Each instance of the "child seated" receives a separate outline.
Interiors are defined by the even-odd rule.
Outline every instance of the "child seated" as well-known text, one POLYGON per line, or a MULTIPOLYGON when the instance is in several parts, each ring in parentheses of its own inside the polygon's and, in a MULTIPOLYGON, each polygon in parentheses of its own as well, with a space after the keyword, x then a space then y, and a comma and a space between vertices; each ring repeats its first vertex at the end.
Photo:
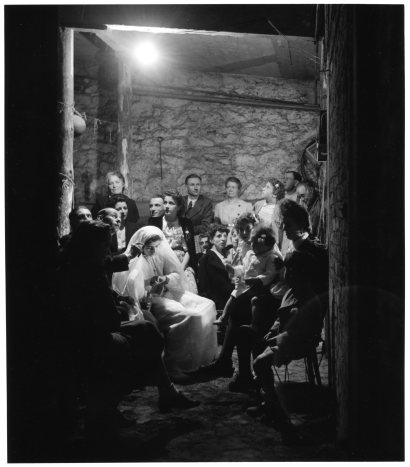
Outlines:
POLYGON ((243 260, 247 252, 251 249, 250 240, 251 233, 254 226, 257 221, 254 215, 250 213, 245 213, 238 217, 228 239, 228 245, 231 243, 233 247, 232 252, 227 259, 230 264, 234 266, 243 264, 243 260))
MULTIPOLYGON (((226 304, 222 316, 214 323, 218 325, 227 323, 229 316, 237 306, 238 298, 246 294, 250 305, 252 297, 264 293, 264 289, 271 284, 277 279, 282 263, 282 257, 280 252, 276 246, 276 242, 272 229, 259 224, 253 230, 251 234, 251 249, 246 254, 241 265, 233 266, 227 263, 225 266, 228 272, 235 279, 235 289, 232 291, 231 296, 226 304)), ((265 293, 270 293, 267 289, 265 293)))
POLYGON ((238 265, 240 258, 240 252, 239 243, 240 239, 239 234, 239 229, 234 226, 229 234, 229 238, 230 242, 225 248, 226 252, 226 262, 232 265, 238 265))

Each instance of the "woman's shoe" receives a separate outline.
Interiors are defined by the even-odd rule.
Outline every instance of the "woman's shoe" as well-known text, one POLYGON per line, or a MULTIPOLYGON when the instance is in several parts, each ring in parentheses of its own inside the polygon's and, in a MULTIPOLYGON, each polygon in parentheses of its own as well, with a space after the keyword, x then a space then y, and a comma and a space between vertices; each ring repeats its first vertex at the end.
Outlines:
POLYGON ((165 397, 159 397, 159 410, 163 413, 168 412, 172 409, 187 409, 191 408, 196 407, 201 403, 195 400, 190 399, 184 395, 181 391, 177 391, 174 395, 165 397))
POLYGON ((215 361, 215 362, 205 366, 201 366, 199 369, 192 372, 187 372, 187 374, 194 377, 196 376, 219 377, 232 377, 234 372, 234 368, 232 367, 232 363, 226 364, 222 364, 215 361))

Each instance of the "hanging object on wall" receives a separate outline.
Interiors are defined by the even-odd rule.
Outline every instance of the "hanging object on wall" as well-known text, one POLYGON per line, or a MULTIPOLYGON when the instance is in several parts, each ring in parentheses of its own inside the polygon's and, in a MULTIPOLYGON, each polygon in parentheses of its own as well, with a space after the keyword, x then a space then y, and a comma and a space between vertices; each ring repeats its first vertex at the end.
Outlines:
POLYGON ((112 142, 112 131, 113 131, 111 126, 109 125, 107 125, 106 130, 108 134, 109 140, 110 145, 112 142))
POLYGON ((80 113, 75 109, 74 110, 73 120, 74 130, 74 135, 76 136, 80 135, 84 133, 86 129, 86 118, 85 114, 83 115, 80 113))
POLYGON ((97 119, 94 119, 93 130, 94 136, 97 132, 98 128, 101 123, 101 120, 97 119))
POLYGON ((321 164, 318 161, 318 140, 314 138, 305 148, 302 153, 300 161, 300 172, 303 180, 310 180, 316 184, 314 185, 318 185, 318 181, 320 169, 321 164))
POLYGON ((326 162, 328 154, 327 153, 327 111, 323 109, 320 113, 319 136, 318 146, 317 159, 320 162, 326 162))
POLYGON ((160 136, 156 138, 159 144, 159 151, 160 167, 160 171, 161 189, 161 193, 163 193, 163 178, 162 159, 162 142, 164 139, 164 138, 160 136))

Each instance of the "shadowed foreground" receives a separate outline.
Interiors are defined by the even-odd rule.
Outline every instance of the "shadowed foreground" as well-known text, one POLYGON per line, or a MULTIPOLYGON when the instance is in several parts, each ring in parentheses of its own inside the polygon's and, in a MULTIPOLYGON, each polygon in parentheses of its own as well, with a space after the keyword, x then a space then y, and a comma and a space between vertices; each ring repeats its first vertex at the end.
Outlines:
POLYGON ((121 429, 120 439, 111 445, 100 443, 94 446, 84 439, 82 411, 80 412, 77 429, 74 434, 67 438, 55 453, 50 450, 50 461, 124 461, 191 462, 283 461, 347 460, 346 454, 336 446, 334 424, 330 416, 331 404, 327 384, 327 362, 324 357, 320 367, 324 385, 312 387, 307 383, 303 360, 289 364, 289 381, 284 382, 284 369, 279 369, 279 390, 287 405, 292 419, 304 441, 302 446, 286 446, 277 430, 246 414, 245 409, 253 403, 248 395, 227 392, 228 379, 221 378, 209 381, 187 383, 182 389, 189 396, 201 401, 201 406, 192 409, 162 414, 158 411, 156 389, 152 387, 132 392, 122 402, 119 407, 125 418, 137 420, 131 427, 121 429))

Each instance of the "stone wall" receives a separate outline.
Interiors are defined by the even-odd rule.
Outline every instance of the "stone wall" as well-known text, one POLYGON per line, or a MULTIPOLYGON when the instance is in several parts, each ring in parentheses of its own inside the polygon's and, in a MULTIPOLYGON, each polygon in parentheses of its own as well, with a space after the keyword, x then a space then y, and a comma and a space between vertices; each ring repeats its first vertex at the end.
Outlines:
POLYGON ((117 116, 118 112, 117 95, 117 63, 115 57, 110 54, 98 54, 93 61, 85 62, 76 62, 74 82, 75 90, 75 107, 78 112, 86 114, 86 129, 84 133, 74 137, 74 164, 75 186, 74 199, 76 205, 80 204, 93 205, 96 191, 102 191, 105 184, 105 175, 108 171, 117 169, 117 116))
MULTIPOLYGON (((262 185, 268 177, 282 178, 287 169, 298 169, 300 155, 309 141, 317 135, 318 113, 311 111, 259 107, 141 95, 138 90, 141 86, 170 91, 191 89, 212 96, 216 94, 285 100, 302 104, 314 104, 315 92, 314 83, 292 80, 269 79, 239 75, 191 73, 169 73, 154 78, 136 72, 133 76, 134 93, 131 112, 131 135, 127 150, 129 171, 127 193, 135 199, 144 211, 151 194, 161 191, 158 136, 162 136, 163 186, 184 190, 184 179, 187 174, 195 172, 203 176, 203 192, 217 202, 224 198, 224 179, 231 174, 239 177, 243 184, 243 197, 250 200, 260 199, 262 185)), ((75 103, 77 110, 87 114, 87 128, 84 134, 76 137, 74 144, 75 186, 75 203, 93 204, 96 192, 103 192, 105 188, 104 176, 107 171, 119 168, 117 133, 118 125, 118 66, 116 57, 108 54, 97 55, 94 62, 80 63, 75 71, 75 103)))
POLYGON ((367 5, 332 5, 326 7, 326 63, 323 69, 328 70, 329 148, 329 245, 330 267, 331 381, 336 395, 339 440, 347 442, 353 454, 361 459, 398 460, 403 458, 404 402, 404 274, 403 252, 404 248, 403 180, 404 144, 404 21, 403 6, 367 5))
POLYGON ((335 392, 338 403, 338 419, 339 439, 347 437, 350 422, 349 415, 349 376, 350 354, 349 347, 354 340, 349 324, 349 314, 351 310, 349 295, 350 274, 349 227, 351 213, 348 207, 351 171, 350 170, 353 134, 349 114, 352 108, 352 43, 348 41, 352 36, 352 25, 351 10, 344 11, 343 7, 333 7, 327 9, 327 36, 325 41, 327 62, 328 104, 329 120, 328 143, 329 152, 328 157, 329 209, 328 240, 330 264, 330 312, 329 319, 331 338, 330 342, 331 368, 330 380, 335 392))
MULTIPOLYGON (((286 170, 298 168, 299 158, 305 146, 317 133, 318 117, 316 112, 217 103, 164 97, 143 96, 138 93, 134 97, 132 117, 132 146, 129 153, 130 189, 136 199, 147 200, 151 194, 161 190, 158 135, 162 137, 163 185, 184 191, 184 180, 187 174, 195 172, 203 177, 203 192, 217 202, 224 198, 224 181, 227 176, 235 175, 243 182, 243 198, 253 200, 260 198, 262 185, 269 176, 282 179, 286 170)), ((167 89, 171 94, 176 88, 206 92, 210 95, 224 93, 230 95, 260 97, 303 103, 312 103, 314 98, 314 85, 310 82, 289 81, 230 75, 192 73, 178 74, 174 73, 161 80, 157 78, 154 85, 159 89, 167 89)), ((153 84, 146 77, 136 74, 134 78, 134 88, 153 84)))

